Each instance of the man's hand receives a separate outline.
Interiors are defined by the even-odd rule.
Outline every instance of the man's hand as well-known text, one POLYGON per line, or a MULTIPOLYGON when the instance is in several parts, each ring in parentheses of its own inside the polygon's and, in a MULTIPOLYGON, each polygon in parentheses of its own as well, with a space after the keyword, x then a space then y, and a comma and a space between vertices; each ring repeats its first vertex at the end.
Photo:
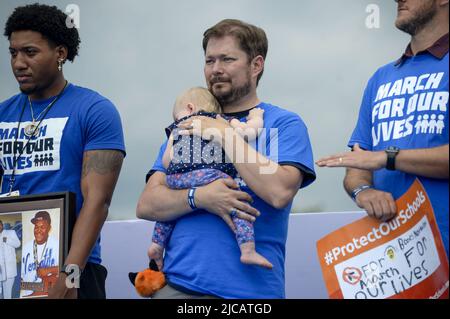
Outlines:
POLYGON ((238 186, 236 182, 230 178, 228 179, 220 179, 197 189, 195 195, 195 202, 197 207, 205 210, 222 218, 233 231, 236 231, 230 215, 236 210, 237 217, 251 222, 254 222, 260 214, 257 210, 248 204, 253 201, 250 195, 244 192, 237 190, 238 186))
POLYGON ((349 152, 338 154, 333 155, 319 159, 316 163, 319 167, 344 167, 360 169, 372 171, 378 170, 383 168, 386 166, 387 158, 387 154, 383 151, 378 151, 374 152, 370 151, 366 151, 360 148, 358 144, 354 144, 353 152, 349 152))
POLYGON ((58 278, 58 279, 54 285, 49 289, 48 298, 51 299, 77 299, 77 289, 75 288, 71 288, 69 289, 66 284, 66 281, 67 275, 63 273, 59 273, 58 278))
POLYGON ((397 211, 396 204, 391 194, 389 193, 373 189, 367 189, 360 192, 356 197, 356 202, 359 207, 367 211, 368 215, 381 221, 385 221, 389 220, 395 216, 397 211))

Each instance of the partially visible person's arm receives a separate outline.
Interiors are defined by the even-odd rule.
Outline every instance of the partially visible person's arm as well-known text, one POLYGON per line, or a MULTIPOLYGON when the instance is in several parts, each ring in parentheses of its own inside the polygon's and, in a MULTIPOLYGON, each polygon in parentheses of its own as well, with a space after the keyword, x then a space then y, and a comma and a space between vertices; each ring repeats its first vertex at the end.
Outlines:
POLYGON ((240 150, 244 150, 245 158, 248 160, 234 162, 236 169, 249 187, 260 197, 272 206, 278 209, 283 208, 291 202, 298 191, 303 181, 303 173, 296 167, 287 165, 282 166, 272 161, 258 152, 240 136, 236 135, 234 140, 228 139, 225 141, 224 148, 226 154, 235 154, 235 149, 240 150), (257 159, 253 161, 247 159, 257 159))
MULTIPOLYGON (((114 150, 99 150, 97 151, 88 151, 84 152, 81 186, 84 201, 79 215, 74 226, 69 253, 64 264, 73 264, 78 265, 83 270, 93 247, 100 234, 103 225, 107 217, 109 207, 120 172, 124 156, 122 152, 114 150)), ((66 275, 61 273, 58 281, 49 293, 49 298, 62 298, 68 296, 68 289, 65 284, 66 275)))
MULTIPOLYGON (((368 215, 383 221, 388 220, 395 216, 397 210, 395 201, 392 195, 389 193, 372 188, 368 188, 363 190, 357 195, 355 200, 357 205, 361 208, 367 211, 368 215)), ((350 197, 354 189, 364 185, 372 186, 372 172, 358 169, 348 168, 344 180, 344 187, 350 197)))
POLYGON ((20 247, 21 243, 15 231, 11 231, 11 233, 12 235, 5 238, 6 240, 6 244, 16 249, 20 247))
MULTIPOLYGON (((402 171, 409 174, 431 178, 442 179, 449 179, 449 144, 437 147, 418 149, 408 149, 400 150, 396 158, 395 163, 396 170, 402 171)), ((353 151, 334 155, 322 158, 315 163, 321 167, 344 167, 368 170, 371 171, 386 168, 387 158, 385 151, 367 151, 360 148, 358 144, 355 144, 353 151)))
MULTIPOLYGON (((174 190, 167 187, 166 180, 166 174, 159 172, 155 172, 149 179, 145 188, 139 199, 136 212, 137 217, 142 219, 165 222, 174 220, 192 212, 187 200, 188 190, 174 190)), ((195 194, 195 203, 198 209, 203 209, 219 216, 233 229, 235 229, 230 216, 231 210, 237 210, 238 217, 251 221, 255 220, 254 216, 258 216, 259 212, 247 203, 253 200, 247 193, 236 190, 238 187, 235 181, 231 179, 220 179, 201 187, 197 188, 195 194)))
POLYGON ((204 139, 211 139, 212 136, 216 142, 220 142, 226 154, 231 160, 242 178, 250 189, 267 203, 278 209, 283 208, 291 202, 302 184, 303 180, 303 174, 300 170, 293 166, 282 166, 266 157, 258 152, 251 146, 237 133, 230 126, 228 122, 222 119, 214 119, 202 116, 192 117, 184 122, 179 124, 179 127, 186 130, 180 134, 193 134, 200 136, 204 139), (212 134, 221 134, 216 137, 212 134))
POLYGON ((81 186, 84 202, 77 220, 73 231, 71 248, 67 258, 66 263, 77 264, 83 268, 96 241, 99 235, 104 222, 107 218, 109 207, 120 172, 124 156, 122 152, 111 150, 99 150, 97 151, 88 151, 84 153, 81 186))
MULTIPOLYGON (((344 153, 330 156, 317 161, 318 165, 324 167, 347 167, 347 172, 344 181, 344 187, 350 196, 353 190, 362 185, 372 185, 372 171, 384 168, 386 166, 387 156, 384 151, 372 152, 361 149, 356 143, 352 152, 344 153)), ((439 147, 424 149, 402 150, 398 153, 395 163, 396 169, 410 174, 439 179, 449 179, 449 146, 447 144, 439 147)), ((396 206, 395 201, 390 193, 371 188, 360 192, 356 198, 356 202, 359 207, 365 209, 370 216, 383 220, 387 220, 395 216, 396 212, 396 206)))
POLYGON ((173 190, 168 188, 166 182, 166 174, 157 171, 149 178, 144 190, 139 199, 136 211, 137 218, 153 221, 158 221, 162 222, 171 221, 190 213, 192 210, 188 204, 187 197, 188 191, 187 189, 179 190, 173 190))
POLYGON ((395 165, 397 170, 405 172, 410 174, 432 178, 441 179, 449 179, 449 145, 447 144, 442 146, 431 148, 407 150, 400 150, 396 158, 395 165))
POLYGON ((168 140, 168 142, 166 148, 164 152, 162 161, 164 168, 168 168, 173 157, 173 134, 171 134, 168 140))

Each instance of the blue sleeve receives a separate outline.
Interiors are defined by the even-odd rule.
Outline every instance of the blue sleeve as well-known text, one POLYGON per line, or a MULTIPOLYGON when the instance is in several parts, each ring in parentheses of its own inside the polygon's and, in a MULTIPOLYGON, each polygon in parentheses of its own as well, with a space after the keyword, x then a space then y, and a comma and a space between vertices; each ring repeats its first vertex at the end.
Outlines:
POLYGON ((114 105, 108 99, 103 99, 90 107, 86 115, 86 119, 84 122, 86 126, 84 131, 85 137, 85 144, 84 151, 95 150, 103 150, 107 149, 114 150, 120 150, 125 154, 125 148, 123 132, 120 116, 114 105))
POLYGON ((160 148, 158 155, 150 171, 147 173, 146 178, 146 183, 150 177, 156 172, 158 171, 163 173, 166 174, 166 170, 163 165, 162 160, 165 150, 167 146, 168 141, 166 141, 160 148))
POLYGON ((316 178, 314 167, 313 153, 308 133, 307 127, 298 115, 292 115, 282 119, 281 121, 276 124, 277 130, 273 131, 270 133, 270 140, 268 144, 268 148, 270 151, 269 159, 281 165, 288 165, 297 167, 303 174, 303 182, 300 188, 303 188, 311 184, 316 178), (273 154, 274 146, 269 145, 278 145, 278 151, 273 154))
POLYGON ((361 104, 357 124, 348 143, 348 147, 352 148, 357 142, 360 146, 360 147, 366 150, 371 151, 373 147, 372 130, 372 121, 371 117, 373 96, 371 86, 372 88, 371 81, 370 81, 365 90, 363 98, 361 104))

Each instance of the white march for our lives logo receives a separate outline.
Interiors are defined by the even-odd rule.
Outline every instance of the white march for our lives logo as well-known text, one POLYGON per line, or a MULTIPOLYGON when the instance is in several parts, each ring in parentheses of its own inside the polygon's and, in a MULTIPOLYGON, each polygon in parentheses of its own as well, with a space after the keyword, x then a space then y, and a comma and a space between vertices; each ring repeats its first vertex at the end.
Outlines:
POLYGON ((384 299, 400 293, 418 284, 433 274, 440 265, 440 261, 432 232, 427 218, 425 215, 412 229, 391 241, 336 265, 335 270, 344 299, 384 299))
POLYGON ((17 129, 19 123, 0 123, 0 158, 6 174, 12 174, 14 167, 14 157, 22 153, 16 164, 16 175, 21 175, 26 173, 42 171, 56 171, 60 169, 60 153, 62 134, 68 120, 68 118, 55 118, 45 120, 41 123, 37 136, 32 138, 27 145, 28 138, 24 132, 24 128, 32 122, 21 122, 19 132, 17 129))
POLYGON ((449 93, 441 84, 444 77, 444 72, 424 74, 417 76, 405 77, 394 82, 390 82, 379 86, 372 110, 372 129, 373 145, 376 146, 382 141, 386 142, 392 140, 396 140, 414 134, 418 135, 429 134, 437 134, 442 135, 447 121, 446 116, 448 107, 449 93))

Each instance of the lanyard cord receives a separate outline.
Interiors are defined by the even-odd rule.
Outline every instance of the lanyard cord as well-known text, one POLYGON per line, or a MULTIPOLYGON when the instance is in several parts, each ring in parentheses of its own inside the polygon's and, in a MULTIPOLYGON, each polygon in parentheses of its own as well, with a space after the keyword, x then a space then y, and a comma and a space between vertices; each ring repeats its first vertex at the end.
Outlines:
MULTIPOLYGON (((10 180, 9 185, 9 194, 11 194, 14 186, 17 162, 22 155, 32 138, 35 134, 39 128, 42 122, 45 118, 47 114, 53 106, 59 99, 62 95, 68 85, 68 81, 66 81, 65 85, 61 91, 53 101, 47 108, 42 118, 37 125, 32 133, 28 138, 27 142, 20 151, 18 155, 16 156, 14 151, 13 165, 13 169, 10 180)), ((23 117, 27 102, 29 102, 26 97, 23 107, 18 123, 17 132, 13 146, 13 149, 17 145, 20 129, 20 125, 23 117)))

